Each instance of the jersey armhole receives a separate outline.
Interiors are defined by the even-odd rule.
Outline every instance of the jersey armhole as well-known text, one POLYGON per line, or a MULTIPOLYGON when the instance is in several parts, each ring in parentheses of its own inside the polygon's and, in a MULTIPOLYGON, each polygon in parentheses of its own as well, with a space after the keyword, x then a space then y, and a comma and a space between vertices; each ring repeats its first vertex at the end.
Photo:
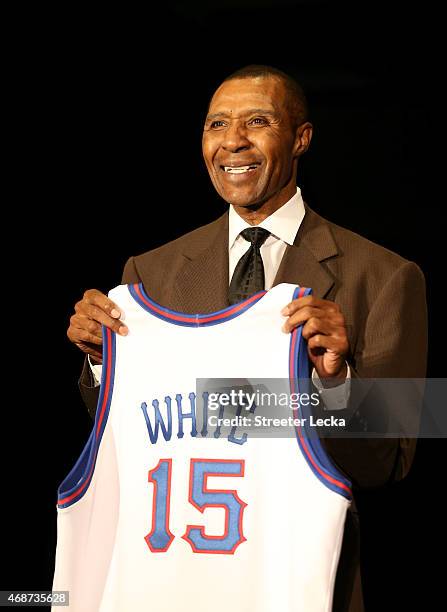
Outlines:
MULTIPOLYGON (((290 384, 292 392, 307 396, 310 400, 303 403, 299 402, 299 408, 295 416, 304 420, 304 426, 296 426, 295 429, 298 445, 304 457, 312 471, 325 486, 344 497, 349 501, 352 499, 352 485, 350 481, 336 466, 324 448, 315 428, 309 426, 311 411, 311 391, 309 365, 306 343, 302 337, 302 326, 292 331, 290 345, 290 384)), ((296 288, 294 292, 293 299, 311 294, 311 289, 296 288)))
POLYGON ((79 458, 69 473, 59 486, 57 508, 67 508, 80 500, 87 491, 93 476, 98 451, 108 418, 113 391, 115 371, 116 349, 116 335, 110 329, 103 326, 102 330, 103 338, 103 363, 99 398, 93 428, 79 458))

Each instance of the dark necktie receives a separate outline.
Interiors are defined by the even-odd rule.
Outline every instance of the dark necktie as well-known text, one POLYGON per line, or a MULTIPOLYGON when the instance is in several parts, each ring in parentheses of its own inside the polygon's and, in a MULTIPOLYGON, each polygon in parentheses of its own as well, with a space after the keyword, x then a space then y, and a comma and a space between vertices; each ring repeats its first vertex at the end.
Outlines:
POLYGON ((247 252, 241 257, 234 271, 229 289, 229 300, 230 306, 244 300, 258 292, 264 290, 265 281, 263 261, 260 252, 260 248, 270 234, 270 232, 260 227, 254 227, 243 230, 240 234, 243 238, 251 243, 251 245, 247 252))

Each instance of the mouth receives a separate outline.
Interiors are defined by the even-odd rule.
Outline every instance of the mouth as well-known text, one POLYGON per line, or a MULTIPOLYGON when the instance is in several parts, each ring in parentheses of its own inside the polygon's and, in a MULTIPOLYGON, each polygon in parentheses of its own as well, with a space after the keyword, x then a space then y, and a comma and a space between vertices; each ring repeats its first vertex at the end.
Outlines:
POLYGON ((232 165, 232 166, 221 165, 219 168, 227 174, 235 175, 239 175, 254 172, 259 167, 260 163, 256 162, 251 164, 236 166, 232 165))

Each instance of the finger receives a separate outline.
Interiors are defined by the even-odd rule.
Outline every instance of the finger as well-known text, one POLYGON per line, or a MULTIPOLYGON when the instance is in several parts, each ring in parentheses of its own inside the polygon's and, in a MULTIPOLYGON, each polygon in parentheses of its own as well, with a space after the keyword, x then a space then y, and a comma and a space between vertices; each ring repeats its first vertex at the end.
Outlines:
POLYGON ((340 356, 344 356, 347 354, 349 345, 348 344, 347 339, 336 338, 330 335, 316 334, 309 338, 308 343, 308 348, 313 351, 315 350, 322 349, 328 350, 340 356))
POLYGON ((117 319, 121 318, 123 314, 118 306, 103 293, 95 289, 85 291, 82 301, 88 304, 96 306, 100 309, 106 313, 112 318, 117 319))
POLYGON ((127 335, 129 329, 121 321, 111 317, 104 311, 96 305, 88 305, 84 307, 84 312, 80 316, 98 323, 105 326, 109 328, 116 333, 118 333, 121 335, 127 335))
POLYGON ((321 319, 316 317, 311 317, 303 326, 302 331, 302 335, 307 341, 313 336, 317 334, 322 334, 328 336, 332 336, 338 334, 341 330, 335 327, 329 322, 325 319, 321 319))
MULTIPOLYGON (((98 362, 102 364, 102 351, 99 351, 93 347, 94 346, 87 343, 80 342, 75 343, 75 345, 81 350, 85 353, 87 354, 98 362)), ((94 364, 97 365, 99 364, 94 364)))
POLYGON ((285 316, 292 314, 298 310, 302 308, 308 307, 320 308, 330 312, 340 312, 340 307, 336 303, 331 301, 322 299, 312 295, 311 295, 296 299, 292 301, 288 304, 281 310, 281 314, 285 316))
POLYGON ((284 322, 283 327, 283 331, 290 331, 298 326, 303 324, 311 318, 317 318, 326 317, 327 315, 325 310, 307 306, 298 310, 289 316, 284 322))
MULTIPOLYGON (((70 327, 74 330, 84 329, 97 336, 100 341, 102 341, 102 328, 101 324, 83 315, 74 314, 70 319, 70 327)), ((76 333, 76 331, 73 332, 76 333)))
POLYGON ((327 336, 330 336, 339 341, 347 339, 346 328, 343 326, 334 325, 331 320, 317 318, 313 317, 305 323, 302 329, 302 335, 307 341, 314 335, 319 334, 323 334, 327 336))
POLYGON ((68 337, 75 344, 84 343, 89 343, 93 345, 102 346, 102 339, 86 330, 72 327, 70 327, 67 333, 68 337))

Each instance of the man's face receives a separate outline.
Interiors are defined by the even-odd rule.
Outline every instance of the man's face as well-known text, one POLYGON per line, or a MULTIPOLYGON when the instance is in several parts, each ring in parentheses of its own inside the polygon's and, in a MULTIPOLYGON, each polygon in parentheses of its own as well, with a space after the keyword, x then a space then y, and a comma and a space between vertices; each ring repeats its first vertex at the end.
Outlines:
POLYGON ((274 77, 235 79, 223 83, 216 91, 211 101, 203 132, 202 145, 203 156, 211 179, 216 190, 225 201, 234 205, 244 207, 263 203, 275 197, 291 185, 295 186, 295 175, 293 162, 297 155, 296 133, 292 126, 286 101, 286 92, 282 81, 274 77))

